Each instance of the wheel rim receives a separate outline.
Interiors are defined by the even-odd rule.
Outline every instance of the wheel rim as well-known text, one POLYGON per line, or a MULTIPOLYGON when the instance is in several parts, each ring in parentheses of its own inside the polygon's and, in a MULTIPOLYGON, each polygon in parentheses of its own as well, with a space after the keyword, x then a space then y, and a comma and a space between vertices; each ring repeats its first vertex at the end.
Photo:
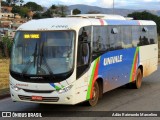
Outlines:
POLYGON ((89 100, 89 102, 91 106, 95 106, 97 104, 99 96, 99 88, 97 83, 95 83, 93 87, 92 94, 92 99, 89 100))
POLYGON ((94 86, 93 89, 91 102, 92 100, 94 102, 96 100, 97 96, 97 90, 94 86))
POLYGON ((136 82, 137 84, 137 88, 140 88, 142 83, 142 78, 141 71, 139 71, 137 77, 137 82, 136 82))

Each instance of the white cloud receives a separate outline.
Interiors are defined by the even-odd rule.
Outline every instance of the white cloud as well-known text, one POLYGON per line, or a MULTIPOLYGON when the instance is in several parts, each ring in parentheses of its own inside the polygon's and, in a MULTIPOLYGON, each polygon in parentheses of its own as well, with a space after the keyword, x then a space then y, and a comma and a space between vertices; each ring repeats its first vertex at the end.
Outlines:
POLYGON ((97 0, 97 3, 99 3, 99 5, 106 8, 114 6, 113 5, 113 0, 98 0, 100 1, 97 0))
POLYGON ((145 2, 152 2, 154 0, 142 0, 145 2))

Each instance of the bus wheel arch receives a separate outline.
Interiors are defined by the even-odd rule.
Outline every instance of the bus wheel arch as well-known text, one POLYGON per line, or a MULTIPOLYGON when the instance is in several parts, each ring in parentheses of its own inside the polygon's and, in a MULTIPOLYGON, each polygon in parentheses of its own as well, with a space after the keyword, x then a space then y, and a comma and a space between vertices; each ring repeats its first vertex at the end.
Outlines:
POLYGON ((93 87, 91 91, 92 93, 92 98, 90 98, 89 102, 88 100, 88 105, 93 106, 95 106, 98 102, 100 97, 101 98, 103 94, 103 79, 102 78, 98 78, 98 80, 97 78, 93 84, 93 87))
POLYGON ((144 66, 140 65, 137 70, 140 69, 142 73, 142 77, 143 75, 143 67, 144 66))
POLYGON ((103 79, 102 78, 98 78, 96 81, 98 82, 99 88, 99 98, 102 98, 103 94, 103 79))

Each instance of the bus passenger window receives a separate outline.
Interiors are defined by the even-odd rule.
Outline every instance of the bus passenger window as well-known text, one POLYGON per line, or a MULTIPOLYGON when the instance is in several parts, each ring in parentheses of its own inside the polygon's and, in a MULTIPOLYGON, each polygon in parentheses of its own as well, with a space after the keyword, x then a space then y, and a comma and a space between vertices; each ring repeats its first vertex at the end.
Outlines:
POLYGON ((108 27, 109 33, 108 31, 109 41, 109 50, 113 50, 122 49, 122 42, 120 38, 120 27, 116 26, 110 26, 108 27))
POLYGON ((148 28, 144 26, 142 26, 141 30, 141 34, 139 38, 139 41, 138 46, 149 45, 149 41, 148 37, 149 39, 148 34, 148 28))
POLYGON ((138 26, 132 26, 132 45, 133 47, 137 47, 139 43, 139 39, 142 39, 140 38, 140 34, 141 28, 138 26))
POLYGON ((157 37, 156 39, 157 33, 156 26, 148 26, 149 32, 148 31, 149 37, 149 44, 156 44, 157 42, 157 37))
POLYGON ((93 35, 93 52, 98 53, 99 52, 103 52, 107 50, 108 50, 109 43, 107 37, 107 27, 105 26, 94 26, 93 35))
POLYGON ((122 46, 124 48, 131 48, 132 46, 132 27, 130 26, 122 26, 121 29, 122 35, 121 33, 122 36, 121 37, 123 41, 122 46))

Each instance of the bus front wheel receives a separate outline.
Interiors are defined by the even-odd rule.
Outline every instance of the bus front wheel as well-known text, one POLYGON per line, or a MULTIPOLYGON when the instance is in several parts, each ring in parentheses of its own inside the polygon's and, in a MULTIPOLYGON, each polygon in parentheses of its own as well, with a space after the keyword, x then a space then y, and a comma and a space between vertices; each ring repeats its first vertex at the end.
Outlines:
POLYGON ((95 106, 98 102, 99 96, 99 92, 100 88, 99 90, 99 85, 97 81, 94 83, 94 84, 92 92, 92 100, 91 98, 88 102, 90 106, 95 106))

